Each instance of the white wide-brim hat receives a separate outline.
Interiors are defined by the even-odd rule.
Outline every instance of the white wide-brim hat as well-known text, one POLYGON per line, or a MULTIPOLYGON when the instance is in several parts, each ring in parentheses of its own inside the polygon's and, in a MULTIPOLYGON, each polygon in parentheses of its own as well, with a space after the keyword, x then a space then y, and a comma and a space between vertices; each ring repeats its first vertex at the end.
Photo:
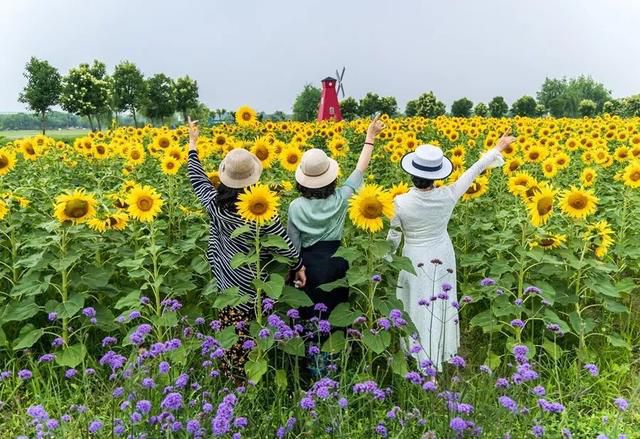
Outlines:
POLYGON ((440 148, 432 145, 426 144, 417 147, 415 151, 407 154, 401 159, 401 166, 403 170, 413 176, 426 179, 437 180, 446 178, 453 172, 453 165, 449 159, 445 156, 440 148))
POLYGON ((337 178, 339 171, 339 164, 333 159, 329 158, 323 150, 314 148, 305 152, 302 157, 300 164, 296 170, 295 175, 296 180, 301 186, 312 189, 322 188, 332 183, 337 178))
POLYGON ((224 158, 220 164, 219 169, 219 176, 220 180, 226 187, 239 189, 250 186, 258 182, 262 171, 262 165, 259 159, 254 154, 244 149, 238 148, 230 151, 224 158))

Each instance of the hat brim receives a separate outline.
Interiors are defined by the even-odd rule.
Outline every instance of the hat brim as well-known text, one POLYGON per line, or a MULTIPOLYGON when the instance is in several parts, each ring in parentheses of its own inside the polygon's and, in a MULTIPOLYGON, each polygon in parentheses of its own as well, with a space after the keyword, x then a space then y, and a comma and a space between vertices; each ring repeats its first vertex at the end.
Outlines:
POLYGON ((230 176, 223 170, 224 160, 220 163, 219 168, 219 176, 221 183, 230 188, 238 189, 247 187, 257 183, 260 178, 262 170, 262 164, 258 158, 252 155, 252 160, 254 161, 255 165, 253 172, 247 177, 240 179, 236 179, 230 176))
POLYGON ((409 152, 401 159, 401 166, 404 171, 413 176, 426 179, 435 180, 439 180, 447 178, 453 172, 453 164, 445 155, 443 158, 442 168, 436 171, 426 171, 418 169, 413 165, 413 159, 416 153, 414 152, 409 152))
POLYGON ((325 173, 317 176, 309 176, 303 173, 300 165, 296 170, 295 175, 296 181, 302 186, 307 188, 314 189, 325 187, 335 181, 339 172, 339 166, 336 160, 329 158, 329 167, 325 173))

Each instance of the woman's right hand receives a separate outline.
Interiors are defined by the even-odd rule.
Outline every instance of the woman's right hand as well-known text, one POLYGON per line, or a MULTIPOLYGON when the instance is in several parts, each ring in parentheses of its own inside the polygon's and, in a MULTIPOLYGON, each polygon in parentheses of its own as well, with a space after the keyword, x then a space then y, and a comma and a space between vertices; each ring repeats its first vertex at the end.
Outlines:
POLYGON ((512 136, 511 133, 511 128, 508 128, 500 138, 497 143, 496 148, 498 151, 503 152, 506 148, 517 140, 516 137, 512 136))
POLYGON ((372 121, 369 126, 367 130, 367 142, 375 140, 375 138, 385 127, 384 123, 380 119, 380 114, 378 114, 372 121))
POLYGON ((197 142, 199 135, 199 130, 197 125, 198 121, 192 121, 189 115, 188 117, 188 121, 189 141, 189 149, 192 150, 197 150, 197 142))

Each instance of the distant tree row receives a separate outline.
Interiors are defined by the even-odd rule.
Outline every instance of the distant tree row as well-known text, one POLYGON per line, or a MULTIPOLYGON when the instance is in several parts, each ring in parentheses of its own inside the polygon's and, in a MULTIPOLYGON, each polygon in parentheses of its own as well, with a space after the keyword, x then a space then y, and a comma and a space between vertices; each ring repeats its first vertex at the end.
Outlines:
POLYGON ((59 105, 68 112, 87 119, 91 128, 101 128, 101 121, 117 118, 119 113, 130 113, 136 126, 138 122, 138 114, 141 113, 152 121, 161 123, 178 112, 185 121, 189 114, 209 116, 209 110, 199 102, 198 86, 196 81, 186 76, 174 80, 162 73, 145 78, 136 65, 126 60, 116 66, 112 75, 107 75, 106 64, 95 59, 92 64, 82 64, 69 70, 66 76, 62 76, 55 67, 51 66, 47 61, 32 57, 26 65, 24 75, 28 82, 19 97, 19 101, 23 103, 39 117, 41 131, 45 132, 47 124, 47 115, 55 105, 59 105))

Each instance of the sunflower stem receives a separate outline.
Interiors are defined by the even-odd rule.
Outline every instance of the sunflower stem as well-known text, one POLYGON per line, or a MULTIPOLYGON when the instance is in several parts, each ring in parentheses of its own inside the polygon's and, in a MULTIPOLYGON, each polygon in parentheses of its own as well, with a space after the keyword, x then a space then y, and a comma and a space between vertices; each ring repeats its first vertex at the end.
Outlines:
MULTIPOLYGON (((261 270, 260 247, 260 229, 259 224, 256 224, 255 234, 255 238, 254 245, 255 243, 256 261, 256 277, 258 280, 262 280, 261 270)), ((256 289, 255 312, 256 319, 259 325, 262 326, 262 299, 261 290, 258 286, 256 289)))

